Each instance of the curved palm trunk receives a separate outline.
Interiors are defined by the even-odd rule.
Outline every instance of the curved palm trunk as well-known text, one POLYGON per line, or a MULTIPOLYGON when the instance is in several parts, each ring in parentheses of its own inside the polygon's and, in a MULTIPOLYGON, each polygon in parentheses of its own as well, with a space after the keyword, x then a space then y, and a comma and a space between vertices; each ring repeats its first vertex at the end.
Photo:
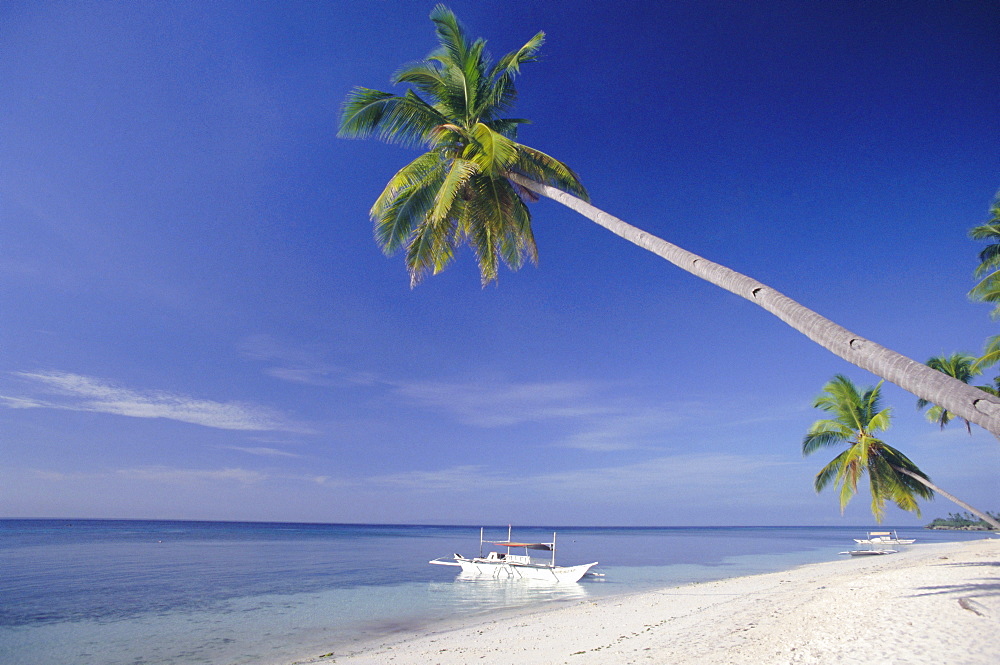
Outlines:
POLYGON ((928 480, 906 469, 895 465, 891 465, 893 469, 916 480, 930 489, 975 515, 988 524, 993 530, 1000 531, 1000 523, 989 515, 978 510, 947 492, 941 489, 928 480))
POLYGON ((887 380, 920 397, 986 429, 1000 438, 1000 399, 849 331, 759 281, 703 258, 628 224, 580 199, 555 188, 511 172, 508 177, 522 187, 557 201, 625 239, 648 250, 690 273, 757 304, 825 348, 849 362, 887 380))

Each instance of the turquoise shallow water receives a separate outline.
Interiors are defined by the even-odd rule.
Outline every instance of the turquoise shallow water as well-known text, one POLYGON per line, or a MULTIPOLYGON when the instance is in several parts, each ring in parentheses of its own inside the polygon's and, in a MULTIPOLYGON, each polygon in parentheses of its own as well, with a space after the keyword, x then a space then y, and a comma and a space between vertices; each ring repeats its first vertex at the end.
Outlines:
MULTIPOLYGON (((479 527, 346 525, 74 520, 0 520, 0 660, 7 665, 71 662, 81 665, 228 665, 284 663, 345 648, 354 641, 469 615, 775 570, 837 558, 865 529, 837 527, 514 528, 515 539, 547 541, 558 530, 558 562, 566 565, 597 560, 604 577, 564 586, 527 585, 508 582, 456 580, 454 568, 427 565, 428 560, 453 553, 478 554, 479 527)), ((899 529, 900 536, 917 538, 919 543, 980 538, 982 534, 899 529)), ((487 539, 506 538, 506 527, 487 528, 487 539)))

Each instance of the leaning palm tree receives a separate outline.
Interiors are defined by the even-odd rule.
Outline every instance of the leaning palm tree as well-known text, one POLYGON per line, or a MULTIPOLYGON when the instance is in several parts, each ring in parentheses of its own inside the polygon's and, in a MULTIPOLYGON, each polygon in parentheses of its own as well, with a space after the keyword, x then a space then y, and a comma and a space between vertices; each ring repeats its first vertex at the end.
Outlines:
POLYGON ((477 258, 484 285, 496 279, 501 260, 514 270, 537 256, 527 203, 542 195, 560 202, 602 226, 691 273, 759 305, 838 356, 995 433, 1000 435, 1000 400, 849 331, 756 280, 712 262, 644 232, 590 205, 575 173, 563 163, 546 154, 517 142, 517 130, 527 120, 503 117, 516 100, 515 80, 521 65, 534 60, 545 35, 540 32, 519 49, 493 63, 482 40, 470 41, 452 12, 440 4, 431 13, 440 46, 422 61, 406 65, 393 76, 393 82, 413 86, 401 95, 359 87, 352 90, 343 104, 339 136, 355 138, 375 137, 402 145, 422 145, 427 151, 394 175, 371 209, 376 239, 388 255, 403 250, 412 285, 449 265, 460 246, 470 245, 477 258))
MULTIPOLYGON (((968 384, 972 378, 980 374, 981 370, 977 366, 977 358, 969 354, 957 352, 947 356, 934 356, 925 363, 930 367, 968 384)), ((920 398, 917 402, 917 409, 921 410, 930 405, 931 407, 926 414, 927 419, 931 422, 939 424, 942 430, 956 415, 938 405, 933 405, 927 400, 920 398)), ((971 433, 971 423, 966 419, 962 418, 970 435, 971 433)), ((981 389, 992 392, 991 387, 976 386, 981 389)))
POLYGON ((882 521, 886 502, 891 501, 904 510, 920 514, 917 498, 932 499, 935 491, 986 521, 995 529, 1000 530, 1000 523, 987 514, 972 507, 936 486, 909 458, 877 437, 891 424, 891 409, 882 407, 881 384, 860 390, 848 377, 837 375, 824 386, 823 392, 812 405, 829 413, 833 417, 816 421, 803 439, 803 455, 809 455, 823 448, 847 445, 846 449, 839 454, 815 476, 814 487, 818 493, 832 482, 839 490, 841 512, 856 493, 859 480, 867 475, 872 499, 871 510, 877 521, 882 521))

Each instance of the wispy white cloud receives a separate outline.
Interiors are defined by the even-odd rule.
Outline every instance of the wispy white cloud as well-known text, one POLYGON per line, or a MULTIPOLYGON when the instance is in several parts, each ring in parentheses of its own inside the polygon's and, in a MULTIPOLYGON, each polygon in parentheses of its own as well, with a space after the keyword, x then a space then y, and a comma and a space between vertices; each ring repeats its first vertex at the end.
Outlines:
POLYGON ((790 466, 795 463, 779 456, 723 454, 683 454, 659 457, 629 464, 604 466, 556 472, 528 474, 510 474, 500 473, 483 466, 468 465, 430 471, 413 471, 366 478, 364 485, 403 487, 416 490, 459 493, 473 491, 485 494, 524 487, 537 494, 549 492, 564 495, 581 494, 638 493, 670 489, 698 495, 705 492, 726 493, 739 486, 759 483, 758 478, 771 470, 790 466))
POLYGON ((705 410, 702 405, 695 403, 670 403, 652 407, 632 404, 619 406, 617 411, 592 420, 577 432, 560 441, 556 445, 563 447, 596 452, 609 452, 662 447, 664 437, 705 410))
POLYGON ((793 465, 788 459, 779 456, 767 455, 709 454, 670 455, 625 465, 544 474, 534 478, 536 482, 560 492, 575 492, 584 491, 599 492, 680 489, 693 494, 708 493, 727 493, 737 486, 758 483, 757 477, 768 470, 793 465))
POLYGON ((477 383, 424 382, 391 382, 394 392, 412 403, 451 413, 463 423, 483 427, 498 427, 554 419, 568 419, 591 418, 612 413, 616 410, 599 402, 596 385, 586 382, 550 382, 516 383, 491 382, 477 383))
POLYGON ((381 399, 412 405, 424 411, 437 413, 469 427, 496 429, 543 423, 553 425, 547 435, 551 445, 598 453, 604 453, 664 447, 666 436, 676 435, 683 428, 742 427, 754 422, 779 422, 788 419, 787 411, 775 409, 742 414, 731 405, 721 407, 691 399, 650 404, 639 388, 594 381, 565 380, 520 382, 486 378, 473 381, 409 380, 344 369, 324 362, 322 349, 285 346, 269 336, 256 336, 245 341, 243 348, 247 357, 275 363, 266 373, 282 380, 321 387, 355 385, 371 386, 381 399))
POLYGON ((318 349, 301 348, 284 345, 269 335, 257 335, 246 338, 241 345, 244 357, 271 364, 262 371, 269 376, 283 381, 320 387, 330 387, 350 385, 375 385, 380 381, 374 373, 354 371, 339 366, 324 360, 322 351, 318 349))
POLYGON ((268 479, 268 475, 257 471, 238 468, 229 468, 214 470, 183 469, 164 467, 144 467, 140 468, 120 469, 115 472, 119 477, 146 482, 186 484, 205 482, 234 482, 245 485, 258 483, 268 479))
POLYGON ((288 457, 297 458, 302 457, 302 455, 275 448, 263 446, 250 447, 236 446, 225 446, 226 449, 234 450, 256 456, 271 457, 288 457))
POLYGON ((84 472, 66 472, 38 469, 32 470, 32 475, 39 480, 58 482, 82 480, 93 481, 108 481, 116 479, 137 480, 145 483, 172 484, 234 483, 246 485, 259 483, 269 479, 268 475, 258 471, 239 468, 209 469, 195 469, 160 466, 153 466, 84 472))
POLYGON ((104 380, 71 373, 54 371, 14 372, 14 375, 28 382, 48 397, 44 398, 17 396, 0 396, 0 402, 9 408, 42 408, 102 413, 141 418, 164 418, 218 429, 254 431, 280 430, 301 432, 306 430, 288 421, 274 410, 241 402, 219 402, 191 397, 187 395, 154 390, 137 390, 118 386, 104 380))
POLYGON ((500 487, 507 487, 517 484, 517 479, 505 479, 500 476, 489 474, 484 467, 476 465, 468 465, 432 471, 411 471, 372 477, 366 480, 364 484, 399 487, 419 490, 444 491, 466 491, 482 489, 496 490, 500 487))

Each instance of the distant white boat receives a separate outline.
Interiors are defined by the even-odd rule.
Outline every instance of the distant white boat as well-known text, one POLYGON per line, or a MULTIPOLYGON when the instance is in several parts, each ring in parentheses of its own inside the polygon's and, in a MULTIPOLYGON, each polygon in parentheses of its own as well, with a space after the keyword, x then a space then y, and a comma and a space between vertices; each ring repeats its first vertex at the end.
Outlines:
POLYGON ((866 539, 854 539, 858 544, 881 545, 907 545, 915 543, 915 539, 900 539, 896 531, 874 532, 868 532, 866 539))
POLYGON ((481 528, 480 557, 468 558, 456 553, 452 559, 432 559, 429 564, 461 567, 461 575, 469 577, 486 577, 494 579, 517 579, 563 583, 576 583, 599 562, 570 566, 558 566, 555 561, 556 545, 556 532, 551 543, 528 543, 511 541, 511 531, 509 526, 507 541, 484 541, 481 528), (506 552, 491 551, 486 556, 482 556, 484 543, 488 543, 502 548, 506 548, 506 552), (529 551, 544 551, 551 552, 551 557, 543 558, 531 557, 529 551), (524 554, 514 554, 510 550, 524 548, 524 554))
POLYGON ((888 546, 893 545, 908 545, 914 543, 916 539, 899 539, 898 534, 894 531, 879 532, 875 531, 868 532, 866 538, 853 540, 860 545, 867 545, 867 549, 856 549, 839 553, 854 556, 863 556, 882 555, 896 553, 899 551, 888 546))

